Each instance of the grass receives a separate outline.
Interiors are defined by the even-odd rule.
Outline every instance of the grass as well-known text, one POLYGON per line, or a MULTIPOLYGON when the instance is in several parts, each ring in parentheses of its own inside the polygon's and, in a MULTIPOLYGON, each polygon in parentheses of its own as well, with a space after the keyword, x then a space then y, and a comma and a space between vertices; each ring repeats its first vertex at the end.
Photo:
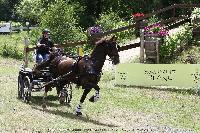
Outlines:
MULTIPOLYGON (((190 90, 176 89, 146 88, 142 88, 134 87, 136 88, 116 87, 114 85, 114 77, 113 72, 104 72, 104 73, 99 84, 101 88, 101 100, 96 103, 91 103, 86 99, 83 110, 85 116, 81 117, 75 116, 74 112, 75 108, 78 103, 83 91, 82 89, 77 90, 74 86, 73 93, 72 107, 62 106, 58 102, 55 89, 51 92, 48 93, 48 109, 44 113, 41 106, 42 104, 42 98, 43 92, 34 92, 30 104, 23 103, 21 100, 17 99, 17 79, 19 67, 22 62, 14 59, 0 57, 0 131, 5 132, 40 132, 57 131, 55 132, 63 131, 67 132, 80 129, 84 131, 96 130, 100 132, 105 130, 110 132, 114 132, 116 131, 121 132, 125 130, 132 131, 133 129, 140 132, 148 131, 151 132, 165 132, 169 129, 173 131, 189 131, 200 132, 200 96, 195 92, 190 90)), ((195 61, 199 63, 198 53, 200 51, 198 47, 192 47, 183 52, 181 56, 177 58, 176 63, 181 63, 187 59, 189 55, 194 55, 191 57, 195 57, 195 61)), ((14 42, 15 45, 19 43, 19 49, 23 50, 23 45, 19 40, 21 40, 18 35, 1 36, 0 42, 7 42, 7 40, 18 40, 17 42, 14 42)), ((92 91, 87 98, 93 95, 95 91, 92 91)), ((34 65, 31 62, 31 67, 34 65)), ((132 62, 139 62, 136 60, 132 62)))
POLYGON ((40 132, 57 131, 55 132, 63 131, 67 132, 81 129, 82 131, 98 130, 99 132, 104 130, 112 132, 116 131, 121 132, 125 130, 132 131, 133 129, 141 132, 147 130, 151 132, 163 132, 170 128, 173 131, 189 131, 200 132, 200 97, 195 93, 190 93, 185 90, 153 88, 135 88, 115 87, 112 73, 106 74, 106 71, 101 79, 100 85, 101 89, 101 100, 96 103, 89 103, 88 98, 94 94, 94 90, 90 93, 85 101, 83 110, 84 116, 80 117, 75 116, 74 111, 76 106, 79 102, 83 90, 73 87, 73 97, 71 107, 63 106, 60 105, 57 99, 55 89, 48 93, 48 108, 44 113, 41 106, 43 92, 33 92, 32 100, 30 104, 23 103, 21 100, 17 99, 17 82, 18 68, 22 62, 12 59, 0 58, 0 131, 11 132, 40 132))

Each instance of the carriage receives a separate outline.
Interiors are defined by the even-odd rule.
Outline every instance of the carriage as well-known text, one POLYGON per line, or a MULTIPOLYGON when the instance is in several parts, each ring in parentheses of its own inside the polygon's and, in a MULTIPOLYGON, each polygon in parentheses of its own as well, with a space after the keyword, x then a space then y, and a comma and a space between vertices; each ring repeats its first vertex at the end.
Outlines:
POLYGON ((106 59, 107 54, 114 65, 119 64, 119 56, 118 52, 120 48, 116 41, 116 37, 114 35, 112 38, 106 39, 102 39, 96 42, 93 50, 90 56, 86 56, 75 58, 65 55, 61 54, 61 52, 52 52, 49 56, 49 58, 45 64, 48 63, 47 68, 40 64, 39 66, 43 69, 40 69, 40 74, 36 72, 29 68, 24 67, 23 65, 20 67, 18 79, 18 97, 24 101, 28 103, 31 99, 31 93, 37 91, 41 91, 45 90, 43 100, 43 108, 46 108, 46 98, 49 88, 56 87, 59 98, 60 103, 63 104, 64 102, 68 104, 72 98, 72 83, 78 86, 82 86, 83 93, 80 99, 80 103, 76 107, 76 115, 82 115, 81 111, 82 107, 81 107, 87 96, 93 87, 95 90, 95 94, 89 98, 89 102, 94 102, 98 101, 100 88, 98 85, 101 76, 102 68, 106 59))
MULTIPOLYGON (((44 89, 45 85, 51 82, 56 79, 53 79, 51 74, 48 67, 42 70, 39 71, 42 73, 34 73, 31 68, 24 67, 24 65, 21 65, 19 69, 18 82, 18 98, 23 100, 24 102, 28 103, 31 99, 31 93, 33 92, 44 91, 44 89)), ((70 103, 72 96, 72 90, 71 92, 72 86, 68 84, 63 87, 62 90, 59 95, 60 101, 61 105, 62 104, 66 101, 66 103, 70 103)), ((60 86, 55 86, 58 87, 60 86)))

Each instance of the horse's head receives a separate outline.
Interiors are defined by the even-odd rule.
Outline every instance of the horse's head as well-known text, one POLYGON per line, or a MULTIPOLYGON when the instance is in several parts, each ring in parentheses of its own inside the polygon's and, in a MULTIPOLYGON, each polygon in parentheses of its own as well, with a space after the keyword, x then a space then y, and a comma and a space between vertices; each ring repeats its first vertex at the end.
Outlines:
POLYGON ((120 63, 119 56, 119 54, 118 54, 120 46, 117 44, 116 39, 117 39, 114 35, 111 39, 106 41, 106 48, 107 54, 110 58, 111 59, 113 64, 115 65, 119 63, 120 63))

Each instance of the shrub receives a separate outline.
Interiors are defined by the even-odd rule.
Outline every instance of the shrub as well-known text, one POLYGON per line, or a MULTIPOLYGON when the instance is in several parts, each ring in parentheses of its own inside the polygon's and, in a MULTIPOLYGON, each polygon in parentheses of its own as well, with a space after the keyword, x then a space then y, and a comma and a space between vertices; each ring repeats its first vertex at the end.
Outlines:
POLYGON ((18 6, 17 4, 16 10, 16 14, 18 15, 25 20, 34 21, 34 23, 37 22, 39 22, 40 18, 41 15, 44 9, 42 5, 41 0, 22 0, 18 6))
POLYGON ((199 24, 200 26, 200 8, 195 8, 192 12, 191 17, 191 21, 193 25, 194 28, 200 27, 199 24))
POLYGON ((49 28, 52 34, 52 40, 56 41, 54 42, 62 43, 66 41, 78 41, 86 39, 86 36, 81 27, 78 26, 78 18, 75 13, 74 6, 70 4, 69 3, 68 1, 60 0, 58 0, 48 8, 47 12, 42 15, 40 24, 41 28, 49 28))
POLYGON ((179 31, 173 34, 168 34, 170 35, 164 38, 164 42, 160 47, 160 59, 162 63, 169 63, 170 61, 171 60, 177 55, 180 49, 187 45, 191 45, 187 42, 191 42, 192 36, 192 31, 189 25, 190 24, 185 24, 187 25, 181 26, 179 27, 179 31))
MULTIPOLYGON (((108 13, 103 13, 99 16, 101 17, 96 21, 97 24, 102 26, 104 31, 107 31, 119 28, 124 26, 128 26, 129 24, 129 22, 123 20, 115 13, 111 11, 108 13)), ((134 36, 134 30, 132 29, 130 29, 128 30, 116 33, 116 37, 117 36, 119 41, 123 41, 129 39, 131 39, 136 36, 134 36)))
POLYGON ((1 56, 5 57, 9 57, 17 59, 22 59, 23 57, 23 47, 22 42, 23 38, 22 37, 15 34, 13 35, 6 35, 2 36, 2 40, 0 40, 1 41, 0 54, 1 56))
MULTIPOLYGON (((51 36, 53 41, 56 43, 62 44, 65 42, 69 42, 74 41, 72 42, 86 40, 87 37, 85 33, 81 27, 79 26, 78 25, 78 21, 79 19, 77 15, 76 14, 74 6, 67 1, 62 0, 58 0, 51 4, 48 9, 41 17, 41 22, 40 24, 41 30, 45 28, 46 28, 50 29, 52 36, 51 36)), ((72 47, 68 47, 64 49, 67 51, 70 51, 70 53, 76 53, 76 48, 72 47)))

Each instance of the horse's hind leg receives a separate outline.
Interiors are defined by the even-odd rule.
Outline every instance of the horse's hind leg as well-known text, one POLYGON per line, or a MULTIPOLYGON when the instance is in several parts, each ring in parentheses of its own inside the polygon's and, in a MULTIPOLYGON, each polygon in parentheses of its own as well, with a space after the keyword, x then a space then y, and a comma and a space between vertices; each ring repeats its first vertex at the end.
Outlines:
POLYGON ((60 104, 64 104, 65 100, 65 95, 66 97, 64 85, 57 87, 57 92, 60 104))
POLYGON ((100 88, 98 85, 93 84, 93 88, 95 89, 95 94, 88 100, 91 102, 97 102, 99 100, 100 96, 99 94, 100 88))
POLYGON ((91 90, 93 88, 85 88, 80 100, 80 103, 77 105, 76 110, 76 114, 77 116, 82 115, 81 108, 82 110, 82 105, 87 95, 91 90))

